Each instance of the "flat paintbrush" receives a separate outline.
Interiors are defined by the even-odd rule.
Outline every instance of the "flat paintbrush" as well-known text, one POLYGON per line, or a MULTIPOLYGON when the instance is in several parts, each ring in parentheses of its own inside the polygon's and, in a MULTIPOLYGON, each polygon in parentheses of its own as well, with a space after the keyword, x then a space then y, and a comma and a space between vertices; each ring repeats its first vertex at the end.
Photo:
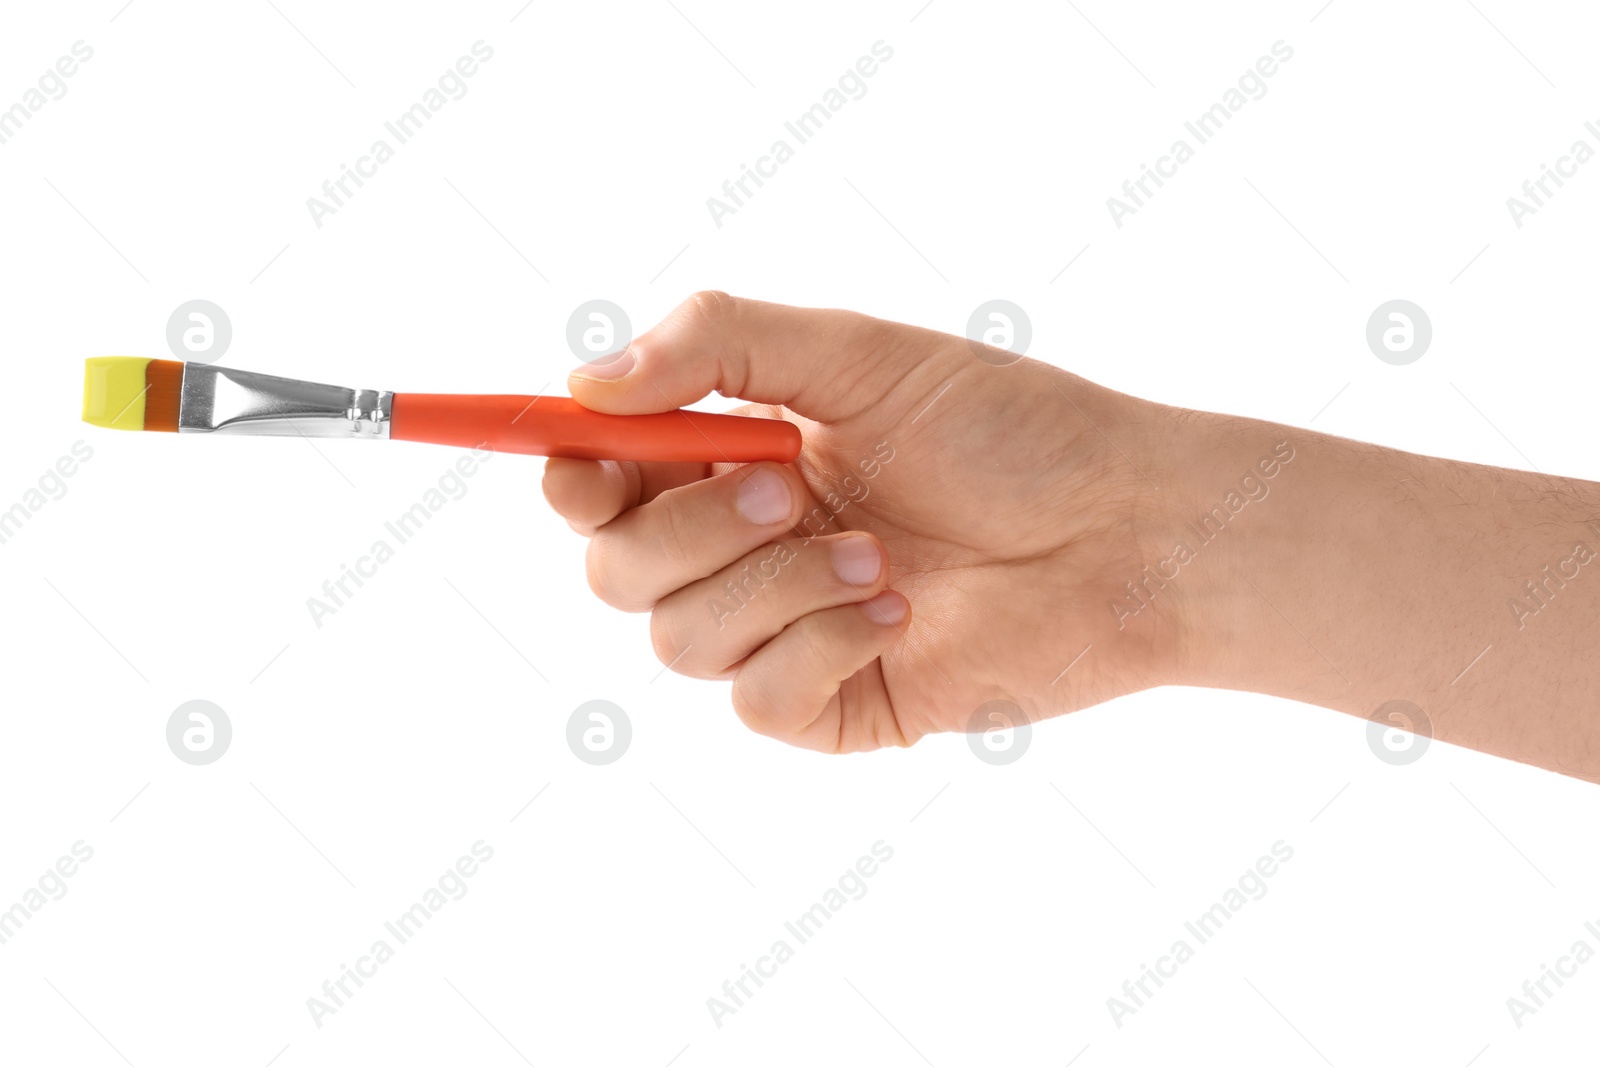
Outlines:
POLYGON ((387 438, 555 457, 706 462, 794 461, 802 444, 798 427, 788 421, 680 410, 645 415, 613 415, 588 410, 569 398, 552 396, 423 394, 352 389, 203 364, 129 357, 97 357, 86 360, 83 421, 113 429, 278 436, 387 438))

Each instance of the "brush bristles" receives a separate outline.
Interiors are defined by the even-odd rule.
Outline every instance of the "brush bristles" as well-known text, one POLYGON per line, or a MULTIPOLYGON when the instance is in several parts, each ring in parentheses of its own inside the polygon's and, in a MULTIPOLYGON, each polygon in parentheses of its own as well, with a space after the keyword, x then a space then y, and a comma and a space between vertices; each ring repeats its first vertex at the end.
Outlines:
POLYGON ((152 359, 147 366, 145 372, 146 391, 143 429, 147 431, 177 432, 179 424, 179 412, 184 369, 184 363, 176 361, 156 360, 152 359))
POLYGON ((182 388, 186 363, 131 357, 91 357, 85 361, 83 420, 93 425, 122 430, 178 431, 182 388))

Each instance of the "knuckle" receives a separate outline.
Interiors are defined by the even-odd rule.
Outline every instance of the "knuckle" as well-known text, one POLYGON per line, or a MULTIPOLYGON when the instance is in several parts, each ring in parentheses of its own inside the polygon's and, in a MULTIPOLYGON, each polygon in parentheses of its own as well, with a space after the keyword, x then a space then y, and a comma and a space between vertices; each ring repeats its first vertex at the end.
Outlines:
POLYGON ((748 383, 748 372, 737 320, 743 301, 721 290, 702 290, 692 295, 679 309, 681 328, 685 336, 679 336, 679 342, 688 342, 698 355, 716 362, 718 369, 718 391, 728 396, 742 395, 748 383))
POLYGON ((656 610, 650 616, 650 638, 653 652, 660 662, 674 670, 681 666, 680 660, 692 646, 687 640, 682 625, 673 618, 675 613, 663 610, 656 610))
MULTIPOLYGON (((823 674, 827 671, 829 646, 821 627, 817 625, 802 625, 793 628, 797 647, 791 648, 791 658, 807 673, 823 674)), ((812 616, 805 621, 815 623, 818 617, 812 616)))
POLYGON ((586 553, 585 568, 587 581, 592 592, 603 602, 612 607, 626 611, 646 610, 650 605, 641 605, 636 597, 629 596, 618 584, 617 549, 614 538, 601 531, 591 539, 586 553))
POLYGON ((727 293, 719 290, 703 290, 693 294, 686 303, 686 307, 691 308, 695 315, 707 325, 714 328, 732 317, 736 309, 737 299, 727 293))
POLYGON ((658 541, 664 560, 675 569, 680 569, 691 563, 693 558, 692 547, 696 539, 694 524, 686 514, 681 500, 669 492, 660 500, 658 541))
POLYGON ((731 635, 718 633, 716 625, 706 625, 715 619, 715 609, 705 610, 706 606, 686 592, 666 598, 655 606, 650 619, 650 639, 653 653, 661 663, 676 674, 699 679, 727 679, 731 677, 729 663, 736 653, 729 650, 731 635))
POLYGON ((541 480, 541 492, 550 507, 565 517, 569 510, 570 487, 566 471, 556 464, 556 460, 548 460, 545 466, 541 480))
POLYGON ((588 585, 595 596, 603 602, 614 605, 608 590, 604 572, 604 552, 601 538, 593 538, 590 542, 585 559, 585 572, 588 585))
POLYGON ((737 715, 747 728, 760 735, 781 739, 787 736, 789 732, 785 725, 781 703, 777 701, 770 687, 758 672, 742 671, 735 678, 731 696, 733 705, 737 715))

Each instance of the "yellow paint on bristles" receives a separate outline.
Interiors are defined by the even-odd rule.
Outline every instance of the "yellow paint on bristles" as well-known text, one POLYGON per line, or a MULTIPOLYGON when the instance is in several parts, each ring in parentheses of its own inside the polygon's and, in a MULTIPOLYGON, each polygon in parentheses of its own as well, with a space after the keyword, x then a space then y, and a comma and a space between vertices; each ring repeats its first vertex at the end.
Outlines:
POLYGON ((134 357, 95 357, 86 359, 82 420, 93 425, 115 429, 139 431, 144 430, 147 387, 146 369, 151 359, 134 357))

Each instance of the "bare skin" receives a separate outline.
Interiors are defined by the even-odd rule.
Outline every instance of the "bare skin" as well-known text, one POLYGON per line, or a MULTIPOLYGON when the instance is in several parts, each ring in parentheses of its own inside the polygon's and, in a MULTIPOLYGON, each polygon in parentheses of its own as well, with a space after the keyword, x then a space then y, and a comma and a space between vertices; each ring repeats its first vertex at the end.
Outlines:
POLYGON ((755 403, 741 411, 795 421, 806 441, 796 464, 644 464, 550 459, 545 496, 589 542, 589 583, 603 600, 624 610, 650 611, 656 656, 689 677, 733 679, 733 709, 752 730, 829 753, 908 744, 931 732, 989 728, 978 709, 1003 700, 1032 722, 1157 685, 1198 685, 1274 694, 1368 717, 1399 699, 1420 708, 1384 721, 1507 758, 1600 781, 1600 556, 1600 484, 1424 457, 1270 423, 1172 408, 1116 393, 1044 363, 978 350, 965 339, 840 311, 799 309, 702 292, 608 363, 578 368, 568 385, 584 406, 617 414, 672 410, 715 392, 755 403))

